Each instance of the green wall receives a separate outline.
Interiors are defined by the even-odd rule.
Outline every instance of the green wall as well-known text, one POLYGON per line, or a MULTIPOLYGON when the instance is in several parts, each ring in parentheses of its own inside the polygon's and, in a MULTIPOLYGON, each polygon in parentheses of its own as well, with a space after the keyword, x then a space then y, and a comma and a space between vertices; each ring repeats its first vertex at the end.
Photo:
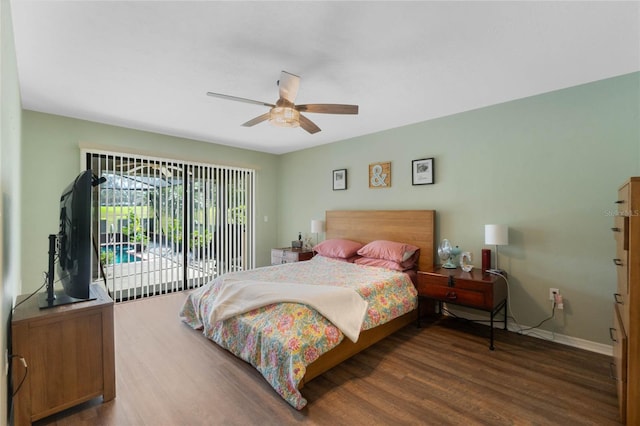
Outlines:
POLYGON ((251 168, 256 169, 256 242, 257 266, 269 265, 270 248, 276 243, 277 205, 277 184, 279 157, 274 155, 118 127, 24 110, 22 143, 23 159, 22 184, 22 293, 32 292, 43 283, 43 273, 47 268, 48 234, 58 232, 59 194, 79 172, 81 163, 81 148, 93 148, 121 152, 144 154, 156 157, 251 168), (264 223, 265 215, 270 219, 264 223))
POLYGON ((504 223, 510 226, 510 245, 500 249, 500 265, 510 273, 511 310, 523 326, 533 325, 549 315, 548 287, 558 287, 565 298, 565 309, 542 326, 544 330, 602 345, 609 345, 608 329, 612 321, 612 294, 615 288, 614 241, 610 230, 617 187, 629 176, 640 174, 640 115, 639 111, 640 72, 420 123, 279 156, 255 152, 28 111, 23 112, 22 150, 21 253, 22 293, 36 289, 42 282, 42 273, 46 268, 47 235, 57 228, 57 199, 61 190, 80 171, 80 146, 257 168, 257 250, 259 266, 269 264, 269 248, 288 245, 299 230, 308 235, 311 219, 323 217, 326 209, 435 209, 437 213, 437 240, 446 238, 473 254, 478 265, 486 223, 504 223), (435 157, 435 185, 411 186, 411 160, 435 157), (392 187, 387 189, 368 189, 368 164, 381 161, 392 161, 392 187), (348 169, 348 191, 331 191, 331 171, 340 168, 348 169))
POLYGON ((20 246, 20 213, 19 209, 20 191, 20 166, 21 106, 10 5, 9 0, 0 0, 0 7, 0 173, 0 184, 2 191, 0 202, 0 213, 2 225, 0 232, 0 316, 1 320, 0 335, 0 357, 2 364, 0 379, 0 424, 8 423, 7 400, 7 377, 4 366, 5 355, 9 345, 7 338, 10 327, 10 313, 20 280, 20 260, 18 251, 20 246))
POLYGON ((510 274, 511 310, 522 325, 534 325, 551 313, 548 288, 559 288, 565 299, 565 309, 558 312, 555 319, 543 325, 543 329, 575 338, 610 345, 608 328, 612 325, 612 294, 615 290, 614 241, 610 230, 617 188, 629 176, 639 174, 640 118, 639 108, 640 72, 523 99, 283 155, 281 165, 278 240, 284 246, 301 231, 308 234, 311 219, 324 217, 325 209, 433 209, 437 210, 436 241, 446 238, 473 254, 475 264, 479 265, 480 251, 484 246, 484 223, 506 223, 510 229, 510 245, 500 248, 500 266, 510 274), (392 161, 392 186, 387 189, 368 189, 368 164, 382 161, 392 161), (411 185, 411 160, 435 157, 435 185, 411 185), (332 191, 332 169, 348 169, 348 191, 332 191))

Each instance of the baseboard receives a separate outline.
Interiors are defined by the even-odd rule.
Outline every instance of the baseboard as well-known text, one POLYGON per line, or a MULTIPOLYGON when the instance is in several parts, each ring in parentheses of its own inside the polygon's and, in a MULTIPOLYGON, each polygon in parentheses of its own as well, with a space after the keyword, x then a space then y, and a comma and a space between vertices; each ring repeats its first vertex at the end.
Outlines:
MULTIPOLYGON (((515 333, 551 341, 561 344, 609 356, 613 356, 613 348, 611 345, 603 344, 562 334, 540 329, 534 329, 520 332, 521 329, 526 329, 531 327, 523 324, 518 325, 511 320, 508 323, 507 330, 515 333)), ((466 319, 472 320, 489 321, 488 313, 486 316, 466 311, 457 313, 454 311, 452 313, 466 319)), ((503 328, 503 322, 494 322, 494 328, 503 328)), ((497 321, 503 318, 502 312, 493 319, 497 321)))
MULTIPOLYGON (((574 337, 552 332, 540 329, 530 330, 520 333, 520 327, 514 324, 508 324, 508 330, 517 333, 546 340, 554 341, 554 342, 605 355, 613 356, 613 347, 610 345, 603 344, 574 337)), ((523 328, 527 328, 527 326, 520 326, 523 328)))

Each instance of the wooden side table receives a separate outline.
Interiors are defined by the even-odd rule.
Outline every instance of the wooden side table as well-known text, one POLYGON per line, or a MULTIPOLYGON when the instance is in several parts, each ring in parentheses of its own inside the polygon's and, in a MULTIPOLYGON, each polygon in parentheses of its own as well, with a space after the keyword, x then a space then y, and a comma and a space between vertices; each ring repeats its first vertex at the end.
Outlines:
POLYGON ((447 269, 437 266, 430 271, 418 271, 417 288, 419 298, 428 298, 438 302, 440 312, 442 312, 442 303, 459 305, 485 311, 490 313, 490 349, 494 351, 494 335, 493 326, 495 316, 500 310, 504 310, 504 329, 507 330, 507 304, 508 292, 506 280, 502 277, 493 274, 485 273, 478 269, 474 269, 469 272, 465 272, 458 268, 454 269, 447 269))
POLYGON ((273 248, 271 251, 271 264, 273 265, 303 261, 310 260, 313 256, 313 251, 308 249, 300 248, 295 248, 288 247, 284 248, 273 248))
MULTIPOLYGON (((13 382, 16 387, 25 378, 14 398, 15 414, 14 425, 25 425, 101 395, 105 402, 114 399, 116 395, 114 341, 113 301, 102 287, 94 284, 91 288, 91 295, 97 299, 46 309, 39 309, 37 297, 33 297, 16 307, 12 319, 12 338, 14 354, 23 357, 28 367, 27 374, 19 361, 13 360, 13 382)), ((17 297, 18 303, 25 299, 27 295, 17 297)))

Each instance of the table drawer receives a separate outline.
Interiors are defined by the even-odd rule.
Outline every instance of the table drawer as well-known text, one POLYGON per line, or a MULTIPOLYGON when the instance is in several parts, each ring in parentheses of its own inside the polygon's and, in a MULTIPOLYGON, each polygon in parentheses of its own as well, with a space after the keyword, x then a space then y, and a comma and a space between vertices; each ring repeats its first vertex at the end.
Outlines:
POLYGON ((290 249, 272 249, 271 254, 271 264, 274 265, 278 264, 291 263, 301 261, 310 260, 313 255, 313 251, 294 251, 290 249))
POLYGON ((284 251, 273 249, 271 256, 272 260, 272 264, 289 263, 298 261, 298 254, 290 251, 284 251))
POLYGON ((464 305, 475 306, 490 309, 492 308, 490 301, 487 303, 487 298, 485 292, 468 290, 452 287, 446 287, 434 285, 422 285, 418 284, 418 290, 420 295, 440 300, 447 302, 456 303, 464 305))

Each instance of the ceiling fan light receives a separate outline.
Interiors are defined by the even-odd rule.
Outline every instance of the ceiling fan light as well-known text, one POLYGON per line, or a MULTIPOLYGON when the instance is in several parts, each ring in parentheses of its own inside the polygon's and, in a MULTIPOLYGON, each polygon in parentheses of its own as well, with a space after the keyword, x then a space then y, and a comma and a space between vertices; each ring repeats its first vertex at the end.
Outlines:
POLYGON ((272 125, 280 127, 299 127, 299 112, 293 108, 289 107, 273 107, 270 111, 270 116, 269 120, 272 125))

